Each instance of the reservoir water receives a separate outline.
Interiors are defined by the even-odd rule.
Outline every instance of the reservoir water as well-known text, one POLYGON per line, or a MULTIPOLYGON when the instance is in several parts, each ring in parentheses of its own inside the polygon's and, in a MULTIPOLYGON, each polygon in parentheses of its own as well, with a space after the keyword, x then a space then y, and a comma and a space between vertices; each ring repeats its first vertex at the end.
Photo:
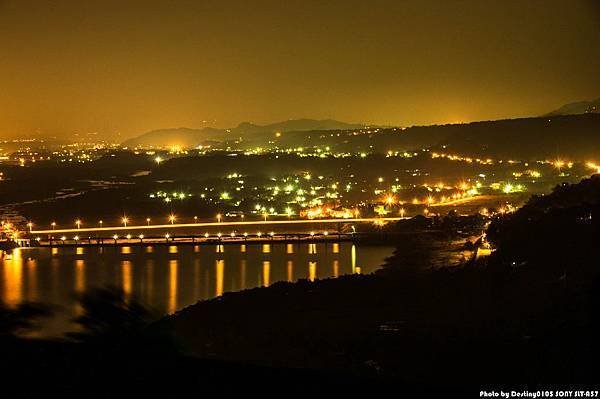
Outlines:
POLYGON ((52 306, 53 316, 42 320, 41 328, 32 334, 39 336, 60 336, 66 332, 76 330, 77 326, 70 321, 82 312, 76 296, 98 287, 116 287, 122 289, 127 298, 134 298, 146 306, 164 314, 173 313, 200 300, 212 298, 228 292, 270 285, 278 281, 314 280, 356 273, 371 273, 383 264, 385 258, 391 255, 394 248, 390 247, 359 245, 347 242, 331 243, 192 245, 125 246, 44 248, 18 248, 9 254, 0 252, 0 300, 6 306, 13 306, 26 302, 36 302, 52 306))

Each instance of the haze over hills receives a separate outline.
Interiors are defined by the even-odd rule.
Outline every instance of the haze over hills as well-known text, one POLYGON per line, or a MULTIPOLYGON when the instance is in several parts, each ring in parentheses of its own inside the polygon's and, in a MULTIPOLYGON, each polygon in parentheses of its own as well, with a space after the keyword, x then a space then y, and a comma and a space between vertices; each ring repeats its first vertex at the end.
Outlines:
POLYGON ((138 146, 149 147, 164 147, 176 145, 186 148, 193 148, 208 142, 217 141, 236 140, 240 138, 244 139, 250 136, 255 139, 260 135, 272 135, 277 132, 287 132, 294 131, 298 132, 316 130, 336 130, 355 129, 364 127, 364 124, 354 124, 342 122, 331 119, 320 120, 308 119, 296 119, 265 125, 258 125, 247 122, 240 123, 237 127, 229 129, 220 129, 208 127, 201 129, 181 128, 161 129, 151 131, 134 138, 125 141, 122 145, 128 147, 134 147, 138 146))
POLYGON ((156 130, 125 142, 123 146, 164 147, 175 145, 190 148, 209 143, 215 148, 229 148, 243 150, 260 147, 265 148, 276 146, 280 148, 317 147, 328 148, 331 153, 385 153, 389 151, 413 151, 427 148, 431 150, 468 156, 505 159, 553 159, 560 156, 575 159, 600 159, 600 113, 587 113, 579 115, 568 115, 475 122, 463 124, 416 126, 405 128, 370 128, 333 121, 326 122, 307 120, 285 122, 264 126, 242 123, 238 127, 228 130, 207 128, 203 129, 174 129, 156 130), (279 137, 274 132, 283 132, 279 137))
POLYGON ((545 116, 568 115, 572 115, 590 113, 600 113, 600 98, 594 100, 588 101, 582 101, 566 104, 555 110, 545 115, 545 116))

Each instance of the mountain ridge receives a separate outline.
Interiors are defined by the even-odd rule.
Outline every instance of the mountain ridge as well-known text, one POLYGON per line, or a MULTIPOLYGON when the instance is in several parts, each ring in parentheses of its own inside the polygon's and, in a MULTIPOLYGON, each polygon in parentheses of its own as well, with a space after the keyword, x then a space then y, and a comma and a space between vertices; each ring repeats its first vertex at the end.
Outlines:
POLYGON ((356 124, 343 122, 332 119, 314 119, 302 118, 288 120, 265 125, 260 125, 249 122, 242 122, 232 129, 221 129, 209 127, 197 129, 184 127, 157 129, 127 140, 121 144, 125 147, 134 147, 138 146, 157 147, 180 146, 186 148, 194 148, 207 142, 229 140, 234 139, 248 135, 281 133, 293 131, 297 132, 317 130, 339 130, 364 128, 367 124, 356 124))

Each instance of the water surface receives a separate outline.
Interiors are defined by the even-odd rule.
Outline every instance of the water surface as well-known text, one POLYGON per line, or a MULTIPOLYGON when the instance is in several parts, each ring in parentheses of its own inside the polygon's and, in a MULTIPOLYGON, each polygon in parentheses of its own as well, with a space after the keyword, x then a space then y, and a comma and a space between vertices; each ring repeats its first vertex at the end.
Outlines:
POLYGON ((304 243, 288 244, 274 244, 184 245, 174 246, 162 245, 113 247, 18 248, 10 254, 0 253, 0 299, 6 306, 14 306, 24 302, 39 302, 56 307, 54 316, 44 321, 42 329, 36 334, 46 336, 56 336, 75 329, 70 320, 82 312, 75 295, 97 287, 112 286, 121 288, 128 298, 134 298, 161 313, 171 313, 202 300, 221 295, 226 292, 270 285, 279 281, 311 280, 355 273, 372 273, 394 249, 390 247, 359 246, 351 243, 304 243))

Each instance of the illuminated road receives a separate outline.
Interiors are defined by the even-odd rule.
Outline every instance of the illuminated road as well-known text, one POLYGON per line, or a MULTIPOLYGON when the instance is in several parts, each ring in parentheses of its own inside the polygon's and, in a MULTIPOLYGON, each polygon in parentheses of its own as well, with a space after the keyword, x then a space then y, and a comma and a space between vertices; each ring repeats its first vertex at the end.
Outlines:
POLYGON ((325 219, 276 220, 258 221, 229 221, 219 222, 183 223, 152 225, 136 225, 103 227, 87 227, 63 229, 35 230, 31 230, 29 234, 46 234, 94 232, 138 231, 140 230, 159 229, 193 228, 204 227, 218 227, 237 226, 239 227, 250 226, 291 225, 298 224, 313 224, 336 223, 366 223, 389 222, 397 221, 410 218, 406 217, 389 217, 387 218, 377 218, 325 219))

